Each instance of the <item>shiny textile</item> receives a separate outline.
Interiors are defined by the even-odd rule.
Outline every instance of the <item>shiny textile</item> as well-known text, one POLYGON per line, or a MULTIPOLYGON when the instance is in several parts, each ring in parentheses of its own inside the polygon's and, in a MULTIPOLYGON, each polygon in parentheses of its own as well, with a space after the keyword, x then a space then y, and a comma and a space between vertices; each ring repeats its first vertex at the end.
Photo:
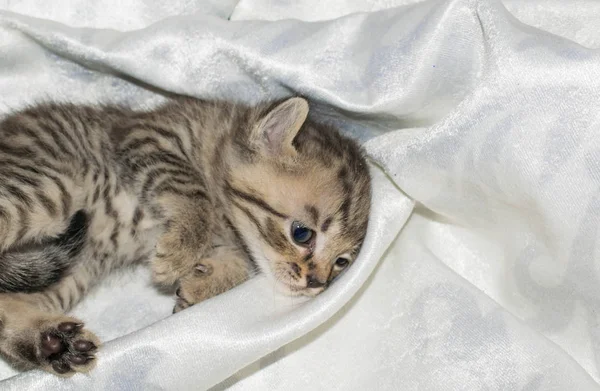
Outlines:
MULTIPOLYGON (((600 116, 600 4, 593 0, 479 0, 424 1, 406 0, 252 0, 230 1, 0 0, 0 114, 40 99, 126 102, 141 108, 157 104, 163 91, 255 101, 268 94, 279 97, 296 91, 321 103, 313 107, 315 115, 337 122, 362 141, 373 160, 375 198, 368 237, 357 263, 329 290, 311 301, 280 297, 259 277, 225 294, 170 317, 173 300, 152 290, 146 269, 124 273, 108 281, 75 310, 106 343, 95 372, 63 380, 34 370, 3 381, 2 389, 27 390, 137 389, 220 390, 599 390, 600 336, 600 116)), ((2 364, 0 376, 7 378, 16 373, 2 364)))

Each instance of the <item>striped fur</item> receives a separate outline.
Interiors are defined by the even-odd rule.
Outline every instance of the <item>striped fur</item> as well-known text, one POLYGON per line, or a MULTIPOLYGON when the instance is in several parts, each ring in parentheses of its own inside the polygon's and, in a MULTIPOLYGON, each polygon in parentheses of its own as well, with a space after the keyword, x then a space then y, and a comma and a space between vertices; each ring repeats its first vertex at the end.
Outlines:
POLYGON ((27 246, 0 253, 0 269, 2 273, 0 277, 0 292, 33 292, 42 290, 59 281, 77 259, 85 243, 88 222, 85 212, 79 210, 72 218, 66 231, 56 238, 34 245, 27 246))
POLYGON ((308 102, 298 97, 251 107, 219 101, 207 101, 180 96, 151 111, 138 112, 120 107, 97 107, 62 104, 38 105, 12 115, 0 122, 0 293, 0 324, 0 352, 21 367, 39 367, 63 376, 92 369, 99 341, 75 319, 62 315, 83 297, 96 282, 116 268, 149 261, 156 284, 178 285, 175 312, 232 288, 249 278, 258 267, 286 294, 314 296, 322 291, 356 257, 366 232, 370 201, 370 178, 360 147, 332 127, 308 119, 308 102), (313 232, 310 242, 297 244, 291 230, 295 221, 313 232))

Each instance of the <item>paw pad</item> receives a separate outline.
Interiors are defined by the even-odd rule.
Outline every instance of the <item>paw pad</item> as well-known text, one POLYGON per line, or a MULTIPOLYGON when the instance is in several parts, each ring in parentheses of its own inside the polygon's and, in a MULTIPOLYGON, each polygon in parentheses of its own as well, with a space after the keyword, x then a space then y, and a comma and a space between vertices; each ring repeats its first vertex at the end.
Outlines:
POLYGON ((62 322, 54 328, 42 333, 41 338, 40 352, 43 360, 47 362, 55 373, 62 375, 68 374, 72 372, 84 370, 83 367, 89 364, 95 359, 94 353, 97 348, 96 344, 85 337, 85 331, 82 323, 70 322, 62 322))

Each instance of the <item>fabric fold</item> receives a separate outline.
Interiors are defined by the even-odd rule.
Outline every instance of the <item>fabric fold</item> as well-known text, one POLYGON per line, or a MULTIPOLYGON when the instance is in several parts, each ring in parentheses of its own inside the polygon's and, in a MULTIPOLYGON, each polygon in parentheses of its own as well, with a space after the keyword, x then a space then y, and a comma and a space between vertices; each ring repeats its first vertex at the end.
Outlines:
POLYGON ((74 311, 105 341, 95 372, 65 380, 35 371, 19 374, 0 362, 0 386, 7 389, 220 389, 467 390, 598 390, 600 271, 598 264, 600 149, 600 69, 597 3, 591 0, 557 1, 440 0, 342 1, 323 9, 324 2, 311 0, 176 1, 160 6, 141 0, 122 5, 103 0, 94 5, 85 0, 60 0, 46 15, 37 0, 0 1, 0 115, 40 100, 126 103, 138 108, 155 106, 170 92, 251 102, 298 93, 312 99, 311 115, 337 124, 362 142, 372 161, 374 199, 368 237, 358 261, 328 291, 312 300, 282 298, 260 277, 229 292, 170 317, 173 299, 154 291, 144 268, 113 277, 74 311))

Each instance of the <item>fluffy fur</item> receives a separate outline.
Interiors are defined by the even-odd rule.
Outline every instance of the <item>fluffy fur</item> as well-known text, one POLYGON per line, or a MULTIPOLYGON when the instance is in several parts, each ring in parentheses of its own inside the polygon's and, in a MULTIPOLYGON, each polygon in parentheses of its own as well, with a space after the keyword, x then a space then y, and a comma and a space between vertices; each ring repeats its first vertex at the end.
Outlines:
POLYGON ((365 160, 357 144, 331 127, 308 119, 308 103, 300 97, 253 107, 181 97, 151 111, 137 112, 119 107, 98 107, 52 104, 36 106, 10 116, 0 123, 0 290, 0 352, 22 368, 38 367, 63 376, 92 369, 99 341, 79 320, 63 315, 85 295, 94 283, 116 268, 149 260, 156 284, 178 285, 175 312, 225 291, 248 279, 257 266, 286 294, 314 296, 319 293, 356 257, 366 232, 370 201, 370 180, 365 160), (300 242, 294 230, 299 224, 305 237, 300 242))

